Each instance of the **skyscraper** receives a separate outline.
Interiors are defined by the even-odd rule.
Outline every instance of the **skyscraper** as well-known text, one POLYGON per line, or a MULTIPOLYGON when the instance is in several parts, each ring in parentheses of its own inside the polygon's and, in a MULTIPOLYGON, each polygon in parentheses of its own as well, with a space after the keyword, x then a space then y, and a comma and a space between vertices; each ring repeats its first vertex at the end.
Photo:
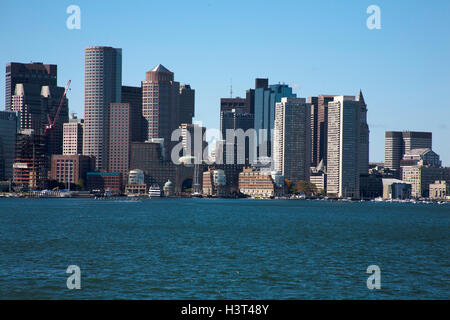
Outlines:
POLYGON ((180 105, 179 110, 179 121, 182 125, 184 123, 187 124, 192 124, 192 120, 195 115, 195 90, 191 88, 189 84, 184 84, 180 86, 180 96, 179 101, 180 105))
POLYGON ((94 46, 85 48, 85 98, 84 105, 85 111, 84 121, 83 154, 95 156, 97 169, 107 169, 108 128, 108 113, 109 104, 113 102, 121 102, 122 61, 122 49, 107 47, 94 46))
POLYGON ((311 154, 311 105, 303 98, 282 98, 280 102, 276 103, 276 109, 274 129, 274 138, 273 149, 274 167, 276 171, 280 171, 284 177, 295 183, 301 180, 305 181, 309 181, 310 174, 311 154))
POLYGON ((358 160, 359 166, 359 175, 367 175, 369 172, 369 129, 367 121, 367 106, 364 100, 364 98, 361 90, 360 89, 357 99, 359 103, 360 109, 360 117, 359 115, 360 123, 360 133, 359 144, 358 148, 359 152, 358 160))
POLYGON ((281 101, 281 98, 286 97, 296 97, 296 94, 292 94, 292 88, 284 84, 279 84, 267 86, 268 80, 266 79, 257 79, 256 82, 255 94, 254 111, 255 118, 254 123, 254 128, 256 131, 258 138, 258 156, 271 156, 271 148, 272 132, 274 127, 275 113, 275 104, 281 101))
POLYGON ((69 122, 63 124, 63 155, 77 155, 82 154, 83 150, 83 139, 84 123, 83 119, 76 118, 75 114, 72 114, 70 118, 69 117, 69 122))
POLYGON ((16 112, 6 111, 0 111, 0 181, 4 181, 12 179, 13 175, 13 166, 15 150, 16 137, 18 126, 18 120, 16 112))
POLYGON ((5 110, 11 110, 12 104, 12 98, 17 84, 36 84, 42 86, 46 85, 51 86, 57 86, 57 66, 55 65, 39 63, 38 62, 32 63, 19 63, 11 62, 6 65, 5 97, 5 110))
POLYGON ((328 143, 327 135, 328 107, 328 103, 334 99, 335 95, 320 95, 316 97, 309 97, 307 101, 309 103, 311 103, 311 126, 312 134, 311 132, 312 144, 312 165, 317 166, 323 160, 323 165, 326 166, 327 162, 327 141, 328 143))
POLYGON ((327 173, 327 195, 337 197, 345 197, 360 198, 360 165, 359 161, 360 151, 360 128, 361 106, 359 102, 355 101, 355 97, 345 96, 336 96, 333 101, 328 103, 328 149, 327 156, 328 160, 327 173))
POLYGON ((130 107, 130 125, 131 141, 144 141, 144 132, 143 128, 144 124, 144 120, 142 114, 142 87, 122 86, 121 97, 121 103, 129 103, 130 107))
POLYGON ((130 122, 131 117, 130 112, 130 107, 129 103, 110 103, 109 108, 109 113, 108 126, 109 130, 108 137, 108 157, 107 166, 108 172, 118 172, 122 174, 123 182, 126 183, 128 175, 129 167, 130 141, 131 137, 130 122))
POLYGON ((173 130, 177 129, 179 125, 179 100, 180 84, 174 80, 174 73, 170 71, 160 64, 150 71, 146 73, 146 80, 142 82, 143 96, 143 111, 145 136, 145 140, 150 140, 156 138, 160 138, 164 139, 164 149, 166 154, 165 158, 169 158, 172 144, 171 137, 173 130))
POLYGON ((414 149, 428 148, 432 149, 432 132, 423 132, 405 131, 401 132, 397 131, 386 131, 385 136, 385 167, 395 171, 397 177, 400 177, 400 163, 405 153, 414 149))
MULTIPOLYGON (((54 119, 56 114, 62 97, 64 93, 64 88, 55 86, 44 85, 32 83, 18 83, 12 96, 11 111, 18 112, 20 129, 32 129, 37 134, 43 134, 45 128, 48 123, 48 118, 54 119)), ((66 98, 63 103, 60 111, 58 120, 52 130, 47 132, 46 139, 47 151, 48 155, 62 153, 63 133, 63 123, 68 121, 68 101, 66 98)))
MULTIPOLYGON (((227 130, 232 130, 237 134, 237 130, 241 130, 245 134, 249 129, 253 129, 254 121, 254 114, 244 112, 245 109, 233 109, 230 111, 222 111, 220 114, 220 129, 224 142, 222 159, 224 159, 227 164, 249 164, 256 157, 255 150, 250 150, 250 136, 246 136, 244 141, 239 141, 238 137, 235 137, 233 143, 227 142, 227 130), (229 149, 233 147, 233 151, 229 149)), ((256 145, 256 141, 253 141, 253 145, 256 145)))

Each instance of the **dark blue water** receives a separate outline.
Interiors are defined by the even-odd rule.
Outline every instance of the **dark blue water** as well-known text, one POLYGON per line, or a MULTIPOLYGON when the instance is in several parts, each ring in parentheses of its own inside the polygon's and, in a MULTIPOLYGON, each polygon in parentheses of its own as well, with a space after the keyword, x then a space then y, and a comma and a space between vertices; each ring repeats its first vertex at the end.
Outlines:
POLYGON ((286 201, 179 199, 159 199, 136 202, 82 199, 0 199, 0 299, 53 299, 296 299, 450 299, 450 262, 449 255, 450 205, 395 204, 375 203, 345 203, 314 201, 286 201), (366 287, 366 268, 374 264, 381 268, 381 290, 371 290, 366 287), (78 265, 81 269, 81 290, 69 290, 66 285, 68 265, 78 265))

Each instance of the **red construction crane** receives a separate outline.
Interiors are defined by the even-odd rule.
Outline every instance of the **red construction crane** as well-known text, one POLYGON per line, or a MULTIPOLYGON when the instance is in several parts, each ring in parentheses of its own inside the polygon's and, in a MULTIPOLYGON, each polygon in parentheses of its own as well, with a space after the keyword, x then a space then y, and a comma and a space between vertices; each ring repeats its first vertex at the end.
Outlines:
POLYGON ((54 127, 59 117, 59 114, 61 110, 63 104, 66 97, 67 92, 69 89, 69 85, 70 87, 71 80, 69 80, 66 86, 62 97, 61 98, 57 111, 53 120, 52 122, 51 118, 49 113, 48 116, 48 123, 45 128, 44 131, 44 135, 49 131, 53 130, 54 127))

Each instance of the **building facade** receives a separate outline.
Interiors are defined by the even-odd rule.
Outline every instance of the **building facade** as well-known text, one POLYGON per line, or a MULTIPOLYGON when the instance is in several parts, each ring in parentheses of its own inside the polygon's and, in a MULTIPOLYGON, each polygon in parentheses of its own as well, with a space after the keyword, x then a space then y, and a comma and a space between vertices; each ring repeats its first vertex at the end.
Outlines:
POLYGON ((83 147, 83 154, 88 155, 95 156, 97 169, 107 169, 108 131, 108 125, 109 105, 113 102, 121 103, 122 69, 122 49, 107 47, 95 46, 85 48, 85 80, 84 103, 84 124, 83 147))
POLYGON ((108 159, 107 164, 108 172, 120 172, 125 182, 129 171, 129 159, 131 135, 131 120, 130 103, 110 103, 109 108, 109 115, 108 126, 109 130, 108 135, 108 153, 107 151, 108 159))
POLYGON ((432 149, 432 132, 421 132, 405 131, 401 132, 397 131, 386 131, 385 136, 385 167, 391 170, 395 171, 396 176, 400 177, 401 174, 400 169, 400 163, 405 153, 409 152, 413 149, 418 149, 427 148, 432 149))
POLYGON ((332 197, 349 197, 357 199, 360 197, 360 166, 359 162, 360 116, 360 105, 358 101, 355 101, 355 97, 345 96, 337 96, 333 101, 328 103, 328 148, 327 157, 328 161, 327 170, 327 194, 332 197))
POLYGON ((272 136, 274 127, 275 115, 275 106, 277 102, 280 102, 282 97, 296 97, 296 94, 292 94, 292 88, 284 84, 278 84, 265 87, 255 88, 254 116, 254 128, 256 131, 258 138, 258 157, 271 156, 272 146, 272 136))
POLYGON ((402 179, 403 181, 412 185, 412 197, 417 198, 428 198, 430 195, 429 190, 429 186, 436 181, 441 180, 450 181, 450 168, 421 165, 406 166, 402 167, 402 179))
POLYGON ((277 186, 271 176, 270 171, 266 172, 253 168, 244 168, 242 172, 239 175, 239 189, 240 193, 249 197, 258 198, 270 198, 282 195, 283 193, 282 189, 277 186))
POLYGON ((57 86, 57 65, 38 63, 39 62, 29 63, 21 63, 11 62, 6 65, 5 98, 5 110, 12 110, 12 96, 14 95, 15 89, 17 84, 33 84, 41 86, 57 86))
POLYGON ((17 113, 9 111, 0 111, 0 181, 5 181, 13 179, 13 167, 15 151, 16 137, 17 132, 18 128, 18 120, 17 113))
POLYGON ((84 123, 83 119, 79 119, 74 115, 72 115, 68 122, 63 124, 63 155, 75 155, 83 153, 83 139, 84 123))
POLYGON ((143 111, 145 136, 145 140, 150 140, 154 138, 162 138, 164 142, 164 149, 166 153, 166 158, 169 158, 171 147, 173 145, 171 141, 171 133, 180 126, 179 119, 179 98, 180 86, 179 82, 174 81, 174 73, 170 71, 160 64, 150 71, 146 73, 146 79, 142 82, 143 98, 143 111))
POLYGON ((182 123, 191 124, 192 120, 195 115, 195 90, 191 88, 191 86, 187 84, 181 84, 180 87, 180 99, 179 97, 180 104, 179 111, 180 115, 179 122, 182 123))
POLYGON ((273 158, 275 171, 281 172, 281 175, 295 183, 301 180, 306 181, 310 181, 311 147, 311 113, 311 105, 307 103, 304 98, 282 98, 280 102, 276 104, 276 110, 274 130, 273 158))
POLYGON ((130 107, 130 137, 131 141, 144 141, 144 129, 143 131, 144 122, 142 114, 142 87, 122 86, 121 93, 121 103, 128 103, 130 107))
POLYGON ((95 158, 91 156, 85 156, 79 154, 75 155, 53 155, 51 158, 51 169, 49 173, 49 179, 54 180, 60 183, 69 184, 69 183, 79 185, 85 188, 87 180, 87 173, 95 169, 95 158))

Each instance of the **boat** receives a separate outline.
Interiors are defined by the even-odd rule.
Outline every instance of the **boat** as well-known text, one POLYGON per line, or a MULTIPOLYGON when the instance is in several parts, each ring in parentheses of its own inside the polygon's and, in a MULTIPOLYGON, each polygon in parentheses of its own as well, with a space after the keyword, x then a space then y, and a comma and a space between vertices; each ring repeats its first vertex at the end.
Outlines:
POLYGON ((152 198, 157 198, 161 197, 161 190, 158 184, 154 184, 150 186, 149 191, 149 197, 152 198))

